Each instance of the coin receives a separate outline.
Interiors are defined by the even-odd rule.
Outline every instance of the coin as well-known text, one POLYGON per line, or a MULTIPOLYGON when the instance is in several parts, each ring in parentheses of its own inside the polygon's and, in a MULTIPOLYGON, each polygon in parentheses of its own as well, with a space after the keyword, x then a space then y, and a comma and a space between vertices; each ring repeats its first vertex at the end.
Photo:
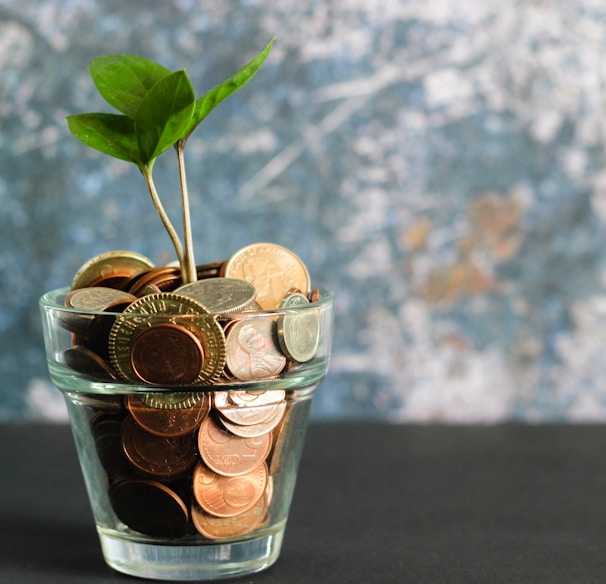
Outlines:
POLYGON ((201 425, 198 436, 198 448, 201 458, 210 469, 224 476, 239 476, 247 473, 259 466, 266 460, 271 449, 271 437, 269 433, 259 437, 243 438, 232 434, 223 429, 212 416, 208 416, 201 425))
POLYGON ((117 482, 110 487, 109 494, 111 505, 117 517, 127 526, 134 531, 153 537, 173 539, 182 537, 187 534, 189 514, 187 507, 179 495, 167 486, 155 481, 130 478, 117 482))
POLYGON ((257 301, 263 309, 275 309, 288 290, 295 287, 307 295, 310 285, 309 273, 303 262, 290 250, 280 245, 269 243, 256 243, 242 248, 228 259, 223 269, 223 276, 249 281, 254 286, 257 292, 257 301))
POLYGON ((268 415, 264 420, 251 424, 240 424, 236 423, 222 415, 219 418, 223 427, 231 433, 242 438, 254 438, 262 436, 271 432, 280 422, 286 408, 286 401, 268 406, 259 406, 268 410, 268 415))
POLYGON ((237 425, 251 426, 260 424, 272 417, 283 402, 284 391, 275 391, 258 393, 238 392, 231 392, 246 395, 242 404, 237 402, 238 397, 230 398, 230 392, 223 391, 218 391, 214 392, 213 401, 213 405, 223 417, 237 425))
POLYGON ((201 303, 212 313, 229 313, 242 310, 249 306, 255 299, 256 293, 254 286, 250 283, 243 280, 223 277, 200 280, 183 285, 176 289, 175 292, 189 297, 201 303))
POLYGON ((238 390, 228 392, 228 398, 229 402, 235 405, 246 406, 257 406, 277 403, 284 399, 286 394, 285 390, 275 389, 270 390, 238 390))
POLYGON ((182 475, 195 464, 197 457, 194 437, 192 433, 170 437, 171 436, 161 436, 148 432, 135 421, 134 417, 127 417, 122 426, 122 446, 127 458, 137 469, 146 474, 163 479, 171 479, 182 475))
POLYGON ((73 290, 66 296, 65 303, 68 307, 83 311, 104 312, 122 312, 129 304, 138 298, 133 295, 123 291, 105 287, 97 286, 98 287, 80 288, 73 290))
POLYGON ((137 423, 147 431, 158 436, 175 437, 193 433, 201 423, 208 411, 204 398, 200 399, 194 406, 170 409, 163 409, 152 407, 143 402, 144 397, 132 394, 127 397, 127 407, 137 423))
POLYGON ((275 322, 267 317, 251 317, 236 322, 229 328, 226 341, 227 349, 226 363, 232 375, 238 379, 246 381, 266 379, 277 376, 282 370, 286 363, 286 359, 276 346, 274 339, 274 332, 275 322))
POLYGON ((158 409, 181 409, 190 408, 204 401, 206 395, 202 392, 172 392, 144 393, 139 395, 140 400, 147 406, 158 409))
POLYGON ((71 287, 73 289, 93 286, 113 284, 111 287, 116 287, 115 284, 124 283, 135 274, 148 268, 153 267, 153 262, 146 257, 136 252, 121 250, 116 250, 97 255, 86 262, 77 272, 73 279, 71 287))
POLYGON ((278 321, 278 339, 280 347, 286 356, 295 361, 303 363, 312 359, 317 351, 320 338, 320 312, 314 308, 304 308, 310 304, 306 296, 296 292, 285 297, 280 304, 281 310, 296 307, 302 307, 301 309, 290 312, 280 317, 278 321))
POLYGON ((196 501, 206 512, 218 517, 232 517, 246 512, 252 508, 264 494, 266 487, 268 474, 266 465, 262 464, 247 474, 235 477, 227 477, 214 472, 202 463, 197 463, 193 473, 193 493, 196 501))
POLYGON ((141 381, 148 383, 157 382, 161 385, 184 385, 183 381, 198 385, 210 384, 220 376, 225 363, 225 337, 221 327, 212 315, 208 313, 203 305, 185 296, 167 292, 145 296, 129 305, 122 315, 117 317, 109 336, 109 351, 111 363, 123 379, 137 383, 141 381), (193 352, 202 350, 195 359, 196 364, 201 364, 197 375, 192 379, 192 363, 185 362, 179 350, 175 351, 168 339, 178 335, 179 347, 188 346, 190 359, 193 352), (151 366, 138 371, 142 362, 151 363, 142 350, 147 345, 157 356, 159 363, 153 365, 155 379, 142 378, 138 375, 144 371, 146 376, 151 370, 151 366), (150 342, 152 337, 143 336, 143 347, 136 345, 137 336, 147 329, 162 324, 160 339, 161 347, 150 342), (171 326, 178 323, 179 329, 175 329, 171 326), (133 363, 133 345, 135 349, 135 359, 133 363), (177 315, 189 315, 188 319, 177 315), (162 334, 167 335, 162 342, 162 334))
POLYGON ((145 295, 147 288, 157 289, 161 291, 171 291, 180 284, 181 280, 180 270, 176 267, 165 267, 157 267, 149 269, 147 272, 133 282, 129 283, 128 291, 132 294, 138 297, 145 295))
POLYGON ((82 374, 92 378, 97 378, 107 380, 116 380, 117 377, 110 365, 96 353, 87 347, 80 345, 75 345, 65 350, 63 354, 65 364, 72 369, 82 374))
POLYGON ((192 522, 197 531, 206 538, 215 540, 220 539, 227 539, 244 535, 253 531, 262 521, 266 515, 268 506, 267 497, 264 495, 248 510, 232 517, 217 517, 207 512, 195 503, 191 507, 191 516, 192 522))
POLYGON ((201 342, 197 335, 186 327, 169 322, 153 324, 139 331, 133 336, 130 351, 130 356, 132 369, 138 378, 144 382, 153 385, 188 385, 194 383, 202 369, 204 358, 204 350, 201 342))

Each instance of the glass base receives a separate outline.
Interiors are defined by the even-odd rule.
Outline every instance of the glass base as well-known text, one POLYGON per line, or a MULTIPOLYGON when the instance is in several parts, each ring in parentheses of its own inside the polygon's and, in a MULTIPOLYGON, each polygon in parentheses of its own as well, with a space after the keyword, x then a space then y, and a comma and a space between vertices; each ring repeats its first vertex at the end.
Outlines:
POLYGON ((254 573, 268 568, 278 559, 284 532, 283 526, 278 531, 248 540, 204 545, 160 545, 131 541, 99 529, 100 541, 106 563, 115 570, 133 576, 161 580, 178 580, 182 581, 205 580, 213 580, 254 573))

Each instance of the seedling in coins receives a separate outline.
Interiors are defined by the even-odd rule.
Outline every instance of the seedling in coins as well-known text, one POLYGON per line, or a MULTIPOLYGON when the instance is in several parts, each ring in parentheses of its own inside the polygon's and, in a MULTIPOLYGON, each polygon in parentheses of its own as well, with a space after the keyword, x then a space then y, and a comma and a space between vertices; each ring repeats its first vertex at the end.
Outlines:
POLYGON ((196 265, 194 254, 184 153, 187 140, 198 126, 215 107, 246 84, 256 73, 265 61, 273 44, 273 38, 260 53, 235 74, 198 98, 185 70, 173 72, 158 63, 136 55, 109 55, 96 58, 89 65, 89 72, 101 96, 120 113, 87 113, 68 116, 67 121, 70 132, 88 146, 111 156, 137 165, 145 180, 154 205, 175 249, 184 283, 196 281, 196 265), (183 243, 165 210, 153 181, 153 167, 157 158, 172 147, 177 153, 183 225, 183 243))

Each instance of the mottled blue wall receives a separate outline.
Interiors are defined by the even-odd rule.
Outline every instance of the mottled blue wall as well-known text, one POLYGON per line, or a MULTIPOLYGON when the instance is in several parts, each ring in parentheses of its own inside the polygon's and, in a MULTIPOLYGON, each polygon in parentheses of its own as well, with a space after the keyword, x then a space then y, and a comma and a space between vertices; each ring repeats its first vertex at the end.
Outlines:
MULTIPOLYGON (((275 35, 278 39, 269 60, 250 85, 221 105, 199 128, 189 144, 188 163, 198 262, 221 260, 248 243, 269 240, 291 247, 307 264, 315 282, 337 290, 338 309, 332 368, 314 403, 315 418, 379 418, 399 421, 606 420, 606 360, 603 355, 606 321, 606 174, 603 155, 606 136, 606 4, 600 0, 474 0, 463 3, 446 0, 353 0, 277 1, 236 0, 0 0, 0 395, 0 420, 65 416, 59 392, 49 387, 36 302, 42 291, 68 284, 77 268, 92 255, 112 249, 134 249, 161 263, 174 257, 136 168, 87 149, 66 133, 65 114, 105 108, 88 78, 87 61, 100 54, 130 51, 155 59, 172 69, 186 68, 199 93, 236 71, 275 35)), ((173 158, 160 159, 155 175, 163 192, 177 192, 173 158)))

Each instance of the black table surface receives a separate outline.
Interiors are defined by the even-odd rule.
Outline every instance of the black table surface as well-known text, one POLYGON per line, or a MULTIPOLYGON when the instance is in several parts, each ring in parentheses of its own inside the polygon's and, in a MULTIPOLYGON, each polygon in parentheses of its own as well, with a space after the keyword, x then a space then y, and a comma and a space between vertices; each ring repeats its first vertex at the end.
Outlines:
MULTIPOLYGON (((267 572, 224 581, 245 584, 349 583, 520 582, 606 583, 606 458, 602 444, 606 442, 606 426, 524 425, 473 426, 373 425, 369 424, 317 425, 310 426, 281 557, 267 572)), ((41 583, 119 583, 143 581, 114 572, 103 563, 69 427, 52 425, 0 425, 0 583, 41 583)))

